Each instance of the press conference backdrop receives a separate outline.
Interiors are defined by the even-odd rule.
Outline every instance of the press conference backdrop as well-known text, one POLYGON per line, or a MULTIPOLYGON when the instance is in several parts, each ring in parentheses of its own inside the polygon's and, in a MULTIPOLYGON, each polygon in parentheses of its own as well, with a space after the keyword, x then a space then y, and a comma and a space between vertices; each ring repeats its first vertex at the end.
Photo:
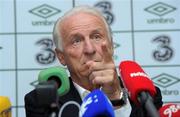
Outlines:
POLYGON ((86 4, 96 7, 103 13, 112 29, 114 41, 114 59, 117 67, 121 60, 134 60, 139 63, 151 78, 156 85, 161 89, 164 103, 180 103, 180 35, 180 0, 0 0, 0 95, 7 96, 9 97, 13 106, 12 110, 13 114, 13 117, 25 117, 24 102, 24 98, 25 94, 34 89, 34 85, 37 84, 37 76, 40 70, 53 66, 60 65, 53 51, 54 46, 52 42, 52 34, 53 26, 57 18, 63 15, 68 10, 75 6, 86 4))

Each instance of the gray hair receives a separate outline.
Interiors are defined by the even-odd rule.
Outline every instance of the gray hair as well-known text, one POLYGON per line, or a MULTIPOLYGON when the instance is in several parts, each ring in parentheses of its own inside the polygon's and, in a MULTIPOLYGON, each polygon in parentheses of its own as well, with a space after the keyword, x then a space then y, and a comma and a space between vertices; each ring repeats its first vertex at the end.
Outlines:
POLYGON ((103 21, 108 32, 108 38, 112 44, 112 36, 111 29, 103 15, 102 16, 101 12, 96 9, 94 8, 96 7, 84 6, 77 6, 79 7, 75 7, 66 13, 61 17, 57 20, 54 26, 53 33, 53 40, 55 44, 56 48, 62 51, 63 51, 62 42, 62 37, 60 24, 70 16, 74 15, 72 14, 81 13, 87 13, 92 14, 99 17, 103 21))

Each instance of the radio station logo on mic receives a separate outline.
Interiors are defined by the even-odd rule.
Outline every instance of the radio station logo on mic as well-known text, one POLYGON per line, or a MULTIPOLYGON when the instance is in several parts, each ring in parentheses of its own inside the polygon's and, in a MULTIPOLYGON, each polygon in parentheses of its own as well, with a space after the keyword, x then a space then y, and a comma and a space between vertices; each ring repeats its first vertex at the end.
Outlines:
POLYGON ((180 105, 178 104, 168 103, 170 104, 167 104, 160 108, 159 113, 160 113, 160 117, 180 117, 180 105))
POLYGON ((130 73, 130 77, 133 77, 131 78, 140 76, 148 78, 148 75, 142 72, 132 72, 134 73, 130 73))
POLYGON ((84 114, 88 108, 88 104, 89 105, 93 103, 97 103, 98 101, 97 95, 92 96, 94 97, 90 97, 83 102, 85 103, 82 103, 81 108, 81 113, 84 114))

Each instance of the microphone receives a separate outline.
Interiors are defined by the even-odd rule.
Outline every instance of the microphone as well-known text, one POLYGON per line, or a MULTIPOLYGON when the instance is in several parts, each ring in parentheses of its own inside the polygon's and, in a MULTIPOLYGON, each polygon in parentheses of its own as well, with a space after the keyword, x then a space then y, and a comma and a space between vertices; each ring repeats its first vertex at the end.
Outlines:
POLYGON ((111 103, 107 97, 100 89, 95 89, 97 90, 94 90, 84 98, 79 112, 80 117, 115 117, 114 110, 111 103))
POLYGON ((37 96, 41 105, 48 105, 52 103, 57 101, 57 97, 60 96, 65 95, 70 89, 70 85, 68 76, 64 68, 57 66, 58 67, 53 67, 47 68, 41 71, 40 72, 38 76, 39 85, 36 86, 36 90, 37 96))
POLYGON ((153 84, 153 83, 148 76, 143 70, 136 62, 130 61, 124 61, 120 63, 119 68, 122 79, 125 86, 128 90, 129 91, 129 95, 132 101, 137 105, 141 104, 147 110, 148 114, 152 117, 159 117, 159 115, 156 108, 155 107, 153 103, 153 101, 152 96, 153 98, 156 93, 156 90, 154 85, 153 84))
POLYGON ((11 112, 11 103, 8 97, 4 96, 0 96, 0 117, 11 117, 12 113, 11 112))
POLYGON ((36 89, 37 103, 41 106, 46 107, 50 107, 50 117, 52 117, 56 116, 56 111, 59 109, 58 98, 59 100, 58 96, 62 96, 66 94, 70 89, 70 85, 68 76, 64 68, 60 67, 52 67, 45 69, 39 72, 38 79, 39 83, 36 87, 36 89))
POLYGON ((180 104, 167 104, 165 105, 159 109, 160 117, 180 117, 180 104))
POLYGON ((65 95, 70 89, 70 85, 68 76, 66 70, 64 68, 57 66, 59 67, 53 67, 45 69, 41 71, 40 72, 38 77, 38 81, 41 83, 44 82, 51 81, 55 83, 57 88, 57 92, 59 96, 65 95))

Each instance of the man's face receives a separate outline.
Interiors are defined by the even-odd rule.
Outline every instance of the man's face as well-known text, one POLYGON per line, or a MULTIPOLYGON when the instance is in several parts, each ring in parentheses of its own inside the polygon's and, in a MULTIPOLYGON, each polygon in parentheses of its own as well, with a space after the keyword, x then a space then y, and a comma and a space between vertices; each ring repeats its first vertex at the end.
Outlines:
POLYGON ((102 50, 102 43, 106 43, 110 51, 108 53, 112 55, 112 47, 110 42, 108 38, 108 34, 104 24, 101 19, 94 15, 85 13, 79 13, 69 17, 68 19, 63 22, 61 26, 62 26, 61 35, 63 35, 62 45, 63 47, 63 52, 57 52, 58 58, 59 58, 61 63, 67 65, 68 68, 70 72, 72 79, 75 81, 88 83, 89 82, 88 78, 89 72, 88 67, 86 63, 90 61, 100 62, 103 60, 104 56, 102 50))

